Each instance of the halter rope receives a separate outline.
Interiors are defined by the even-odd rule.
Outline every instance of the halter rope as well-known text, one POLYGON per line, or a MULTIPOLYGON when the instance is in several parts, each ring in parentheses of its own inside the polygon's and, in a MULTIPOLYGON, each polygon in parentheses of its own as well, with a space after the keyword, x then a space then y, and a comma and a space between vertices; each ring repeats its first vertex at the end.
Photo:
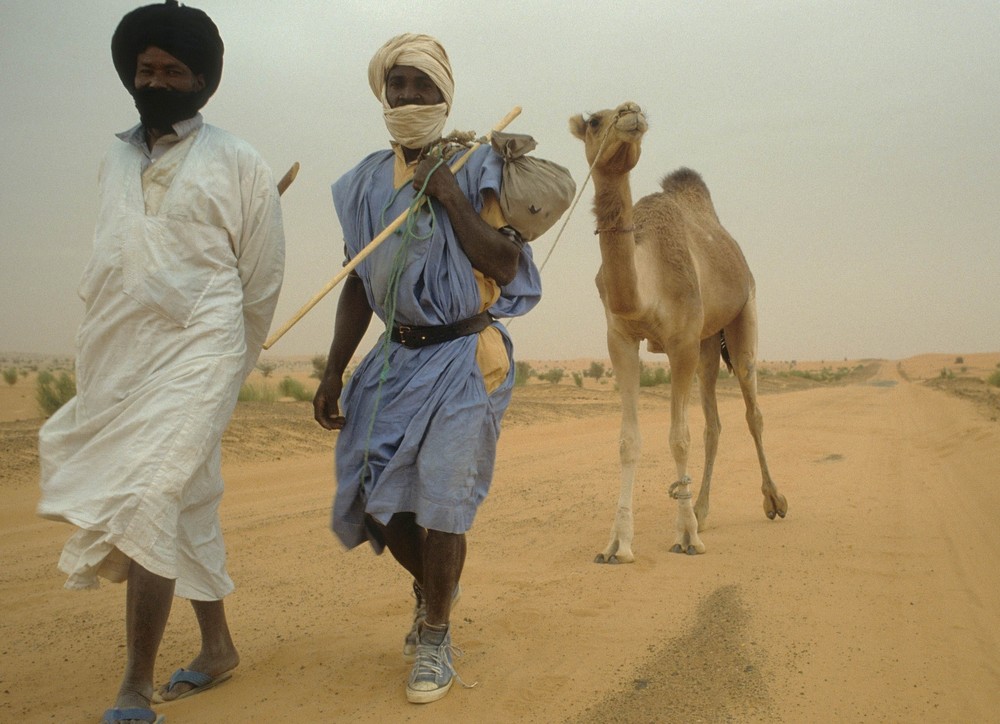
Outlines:
MULTIPOLYGON (((588 171, 578 193, 571 206, 557 235, 539 268, 539 273, 543 270, 560 239, 592 175, 592 171, 598 160, 610 134, 611 124, 605 130, 593 162, 589 166, 588 171)), ((615 114, 615 121, 621 116, 620 112, 615 114)))

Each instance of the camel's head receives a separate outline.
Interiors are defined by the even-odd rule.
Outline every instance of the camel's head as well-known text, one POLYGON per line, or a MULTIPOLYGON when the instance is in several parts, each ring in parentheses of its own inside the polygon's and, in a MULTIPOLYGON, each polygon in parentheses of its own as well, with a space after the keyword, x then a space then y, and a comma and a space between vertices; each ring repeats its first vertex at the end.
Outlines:
POLYGON ((632 102, 625 102, 613 110, 605 110, 592 114, 588 117, 579 114, 569 120, 571 133, 584 141, 588 163, 592 165, 595 173, 627 173, 637 164, 641 151, 641 140, 648 127, 646 119, 640 107, 632 102))

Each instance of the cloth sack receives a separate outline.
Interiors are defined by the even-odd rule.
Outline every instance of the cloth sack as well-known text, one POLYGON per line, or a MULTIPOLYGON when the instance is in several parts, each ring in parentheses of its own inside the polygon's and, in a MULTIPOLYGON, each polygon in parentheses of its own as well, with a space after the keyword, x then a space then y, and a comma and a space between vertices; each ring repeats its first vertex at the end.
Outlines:
POLYGON ((534 240, 550 229, 570 205, 576 191, 575 183, 567 169, 551 161, 526 155, 536 147, 536 141, 529 135, 494 132, 491 137, 491 145, 504 160, 500 198, 501 208, 509 224, 520 233, 526 241, 534 240))

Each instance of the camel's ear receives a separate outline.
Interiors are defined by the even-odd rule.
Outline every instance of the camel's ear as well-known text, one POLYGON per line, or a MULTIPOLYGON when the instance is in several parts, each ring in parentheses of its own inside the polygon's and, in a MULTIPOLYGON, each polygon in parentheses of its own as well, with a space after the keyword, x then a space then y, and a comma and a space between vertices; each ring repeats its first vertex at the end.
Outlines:
POLYGON ((576 137, 585 141, 587 124, 582 114, 577 114, 569 119, 569 128, 571 133, 576 137))

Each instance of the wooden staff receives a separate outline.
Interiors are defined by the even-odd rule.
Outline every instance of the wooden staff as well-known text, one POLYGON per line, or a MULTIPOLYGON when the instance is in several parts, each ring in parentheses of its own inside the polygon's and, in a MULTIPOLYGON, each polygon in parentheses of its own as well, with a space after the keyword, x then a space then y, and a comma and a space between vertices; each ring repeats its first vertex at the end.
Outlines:
MULTIPOLYGON (((365 258, 373 252, 377 247, 394 233, 405 221, 409 213, 409 209, 396 218, 349 261, 342 267, 340 271, 291 318, 270 337, 263 343, 263 349, 269 349, 293 326, 307 313, 327 294, 334 288, 365 258)), ((521 113, 521 106, 516 106, 502 119, 496 124, 487 136, 487 141, 493 132, 501 131, 521 113)), ((483 144, 477 140, 450 168, 453 173, 457 172, 467 161, 473 152, 483 144)))
POLYGON ((295 162, 280 180, 277 184, 279 195, 282 195, 296 178, 300 166, 299 162, 295 162))

